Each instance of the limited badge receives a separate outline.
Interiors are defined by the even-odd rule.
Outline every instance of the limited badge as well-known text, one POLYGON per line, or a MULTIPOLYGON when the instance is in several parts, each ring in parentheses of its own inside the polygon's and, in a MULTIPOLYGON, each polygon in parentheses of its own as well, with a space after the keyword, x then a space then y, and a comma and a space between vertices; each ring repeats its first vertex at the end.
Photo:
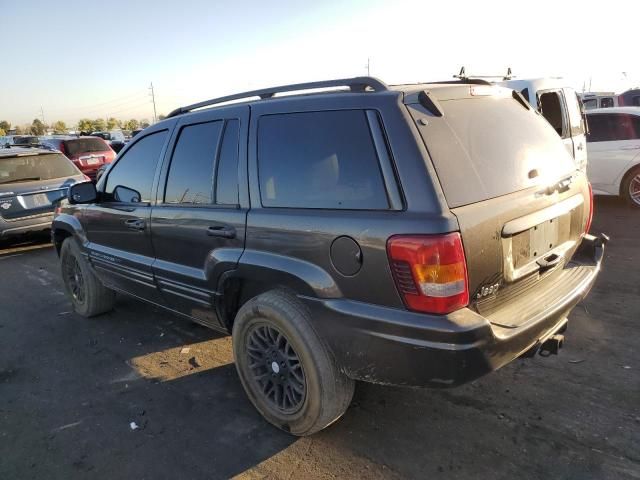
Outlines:
POLYGON ((7 210, 11 207, 11 203, 10 202, 6 202, 1 204, 0 203, 0 208, 7 210))

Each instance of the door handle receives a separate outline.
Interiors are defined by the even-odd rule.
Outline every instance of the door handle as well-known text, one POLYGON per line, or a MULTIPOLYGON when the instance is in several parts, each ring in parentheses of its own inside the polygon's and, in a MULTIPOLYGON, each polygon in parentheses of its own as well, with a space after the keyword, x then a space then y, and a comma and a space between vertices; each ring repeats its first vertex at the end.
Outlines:
POLYGON ((621 150, 635 150, 640 149, 640 145, 636 146, 622 147, 621 146, 621 150))
POLYGON ((228 239, 232 239, 236 237, 236 231, 234 227, 228 226, 211 226, 207 228, 207 235, 214 237, 220 237, 228 239))
POLYGON ((138 231, 142 231, 145 230, 145 225, 146 227, 145 221, 141 219, 129 219, 124 222, 125 226, 130 229, 138 231))

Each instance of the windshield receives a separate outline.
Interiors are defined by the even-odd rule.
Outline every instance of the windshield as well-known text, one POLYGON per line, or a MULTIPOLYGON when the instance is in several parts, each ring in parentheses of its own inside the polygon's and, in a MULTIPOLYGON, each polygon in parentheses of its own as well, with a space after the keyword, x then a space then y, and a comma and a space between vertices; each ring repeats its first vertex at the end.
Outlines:
POLYGON ((101 139, 96 137, 94 138, 83 138, 64 141, 65 151, 71 156, 73 156, 85 153, 96 152, 103 152, 109 150, 109 146, 101 139))
POLYGON ((62 154, 55 153, 53 154, 34 155, 11 157, 0 157, 0 184, 17 183, 29 181, 46 180, 76 176, 81 174, 77 168, 66 158, 62 154))
MULTIPOLYGON (((430 122, 429 131, 423 126, 419 128, 434 164, 448 204, 452 208, 493 198, 524 189, 575 170, 575 164, 552 128, 542 117, 524 108, 510 97, 487 96, 470 99, 445 100, 441 102, 444 112, 441 122, 430 122), (533 180, 529 175, 534 169, 538 172, 533 180)), ((413 115, 420 118, 419 110, 412 109, 413 115)))

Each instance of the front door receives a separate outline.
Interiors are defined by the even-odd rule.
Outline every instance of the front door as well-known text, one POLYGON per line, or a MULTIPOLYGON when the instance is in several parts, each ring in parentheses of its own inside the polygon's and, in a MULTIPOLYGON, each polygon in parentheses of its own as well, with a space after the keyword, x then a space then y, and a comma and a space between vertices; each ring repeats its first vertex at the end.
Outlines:
POLYGON ((157 284, 166 303, 172 308, 214 328, 222 326, 216 313, 216 302, 218 295, 218 281, 223 272, 235 268, 244 249, 246 216, 248 208, 247 194, 240 191, 239 186, 247 183, 238 181, 239 176, 246 177, 246 141, 249 110, 246 106, 220 109, 181 119, 177 123, 162 170, 156 205, 151 212, 151 226, 152 242, 156 258, 153 268, 157 284))
POLYGON ((154 282, 152 268, 154 256, 151 240, 150 224, 152 195, 156 170, 170 132, 165 129, 157 131, 136 139, 134 144, 121 156, 109 171, 106 180, 99 183, 100 198, 98 203, 86 207, 83 216, 88 242, 87 247, 89 259, 101 280, 108 286, 156 303, 162 303, 154 282))

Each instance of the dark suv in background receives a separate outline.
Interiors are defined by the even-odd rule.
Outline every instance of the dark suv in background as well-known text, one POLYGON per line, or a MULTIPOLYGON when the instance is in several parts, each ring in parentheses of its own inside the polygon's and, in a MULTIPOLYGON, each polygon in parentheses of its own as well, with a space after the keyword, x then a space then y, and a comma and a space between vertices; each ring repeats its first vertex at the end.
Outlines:
POLYGON ((599 271, 605 240, 588 234, 593 208, 590 187, 552 128, 518 93, 475 80, 390 87, 369 77, 289 86, 228 96, 177 109, 165 120, 146 129, 128 144, 95 187, 90 182, 72 187, 68 204, 53 221, 53 239, 61 258, 63 280, 77 312, 90 317, 112 309, 115 292, 126 293, 232 335, 236 366, 247 395, 265 418, 278 427, 297 435, 313 434, 339 418, 351 402, 355 380, 413 386, 450 387, 475 379, 539 348, 555 352, 561 346, 569 312, 588 293, 599 271), (335 90, 283 96, 279 93, 324 88, 335 90), (244 99, 244 104, 215 105, 244 99))
POLYGON ((42 138, 41 143, 45 146, 61 152, 68 158, 86 175, 91 179, 95 179, 98 169, 105 164, 111 163, 114 159, 116 155, 114 151, 105 140, 99 137, 86 137, 60 136, 58 137, 42 138))

